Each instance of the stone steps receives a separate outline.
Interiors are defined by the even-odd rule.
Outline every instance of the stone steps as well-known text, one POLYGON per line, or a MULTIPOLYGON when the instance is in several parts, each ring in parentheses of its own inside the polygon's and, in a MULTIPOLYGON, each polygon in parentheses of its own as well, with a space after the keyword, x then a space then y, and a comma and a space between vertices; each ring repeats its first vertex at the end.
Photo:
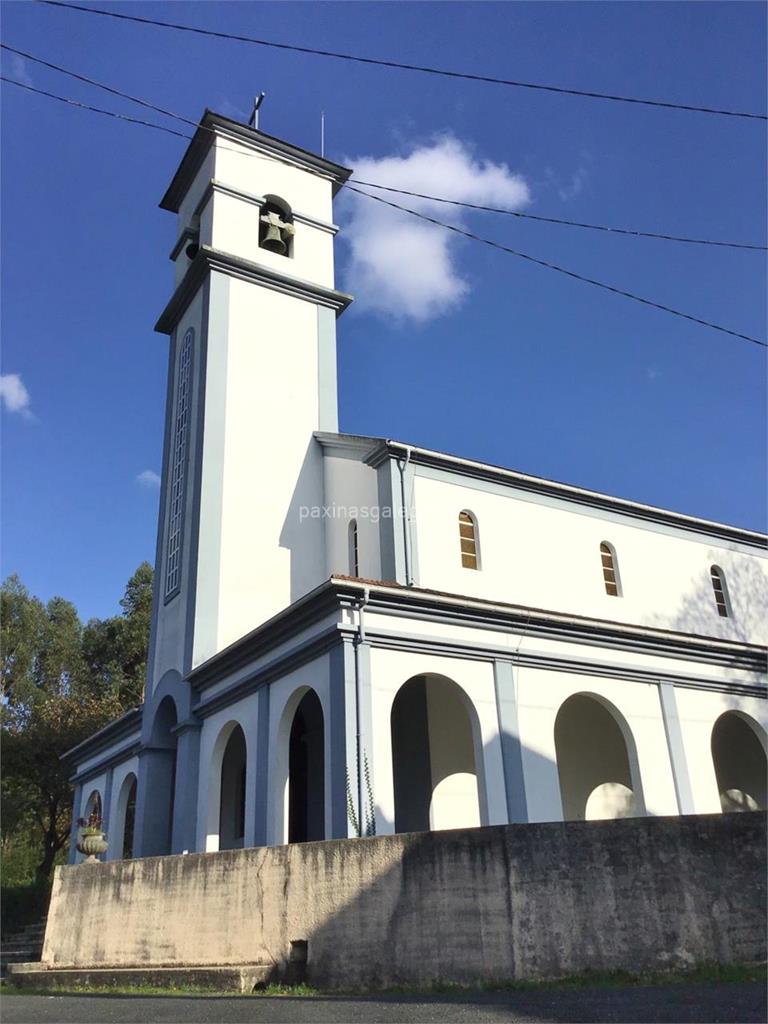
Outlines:
POLYGON ((26 926, 9 935, 7 940, 3 942, 0 951, 0 978, 5 978, 7 973, 7 967, 12 964, 36 962, 41 958, 46 926, 46 920, 42 920, 26 926))
POLYGON ((220 965, 189 967, 81 968, 48 968, 38 962, 30 963, 19 962, 8 964, 9 981, 20 987, 55 989, 76 989, 94 987, 114 988, 139 985, 160 988, 195 988, 229 992, 248 993, 279 978, 275 964, 220 965))

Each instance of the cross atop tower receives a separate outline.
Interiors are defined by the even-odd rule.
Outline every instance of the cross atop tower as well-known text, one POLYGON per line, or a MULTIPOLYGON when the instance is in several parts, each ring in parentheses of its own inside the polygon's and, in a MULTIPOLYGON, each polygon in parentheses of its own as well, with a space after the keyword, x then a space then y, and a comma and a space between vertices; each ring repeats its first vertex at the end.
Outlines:
POLYGON ((258 131, 259 114, 259 110, 262 104, 266 94, 262 91, 258 95, 254 97, 254 103, 252 112, 248 122, 248 125, 258 131))

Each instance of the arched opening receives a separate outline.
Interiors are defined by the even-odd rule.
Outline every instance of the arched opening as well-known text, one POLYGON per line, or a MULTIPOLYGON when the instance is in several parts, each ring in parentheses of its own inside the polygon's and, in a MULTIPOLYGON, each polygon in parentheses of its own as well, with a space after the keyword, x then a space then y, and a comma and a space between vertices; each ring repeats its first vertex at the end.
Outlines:
POLYGON ((729 711, 718 717, 712 732, 711 747, 722 811, 726 813, 766 809, 766 777, 768 770, 765 747, 758 734, 759 726, 737 711, 729 711))
POLYGON ((712 584, 716 609, 720 617, 730 617, 730 602, 725 575, 722 569, 715 565, 710 568, 710 576, 712 584))
POLYGON ((275 254, 289 257, 293 257, 293 243, 295 231, 293 215, 289 204, 280 197, 268 193, 264 198, 260 214, 259 246, 275 254))
POLYGON ((177 712, 174 700, 168 695, 161 702, 156 712, 150 737, 149 752, 145 757, 145 769, 147 773, 146 799, 147 805, 144 819, 143 856, 159 856, 171 853, 176 781, 177 741, 174 730, 177 724, 177 712))
POLYGON ((288 819, 288 843, 296 843, 325 839, 325 783, 324 718, 321 703, 316 693, 309 689, 302 698, 295 712, 291 726, 289 742, 288 819))
POLYGON ((99 790, 93 790, 87 800, 83 817, 86 824, 90 824, 94 827, 102 827, 103 823, 102 814, 102 799, 99 790))
POLYGON ((599 546, 605 590, 607 595, 617 597, 621 596, 621 590, 616 552, 613 546, 604 540, 599 546))
POLYGON ((247 758, 245 737, 241 727, 237 724, 231 732, 224 751, 221 766, 219 810, 219 850, 243 848, 245 831, 246 767, 247 758))
POLYGON ((356 577, 360 577, 359 556, 359 546, 358 525, 356 519, 352 519, 349 524, 348 532, 349 564, 349 571, 351 576, 356 577))
POLYGON ((480 554, 477 521, 471 512, 465 510, 459 513, 459 533, 461 560, 462 567, 475 570, 480 569, 480 554))
POLYGON ((110 831, 111 856, 116 858, 129 859, 133 857, 137 787, 137 778, 133 772, 129 772, 122 781, 115 806, 114 821, 110 831))
POLYGON ((567 699, 559 709, 555 722, 555 744, 564 820, 589 820, 641 816, 646 814, 633 740, 629 729, 616 711, 601 700, 588 694, 577 694, 567 699))
POLYGON ((399 689, 392 706, 391 717, 392 752, 396 832, 419 831, 478 826, 481 822, 478 775, 476 755, 478 728, 474 713, 467 705, 467 697, 458 685, 446 677, 429 674, 412 678, 399 689))

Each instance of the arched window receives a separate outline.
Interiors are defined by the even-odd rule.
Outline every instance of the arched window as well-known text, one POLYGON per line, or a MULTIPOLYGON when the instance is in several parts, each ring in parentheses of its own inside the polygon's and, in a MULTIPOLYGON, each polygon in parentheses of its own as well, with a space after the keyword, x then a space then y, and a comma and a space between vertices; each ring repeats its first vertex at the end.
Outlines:
POLYGON ((292 212, 290 206, 280 197, 272 195, 265 195, 260 214, 259 239, 259 246, 270 252, 291 258, 293 254, 293 242, 295 231, 292 212))
POLYGON ((349 571, 351 576, 359 577, 360 573, 359 568, 359 546, 358 527, 356 519, 351 519, 349 526, 348 534, 349 554, 349 571))
POLYGON ((731 613, 730 608, 730 604, 724 572, 718 566, 712 565, 710 572, 716 607, 720 617, 728 617, 731 613))
POLYGON ((611 545, 605 541, 600 543, 600 552, 604 582, 606 593, 610 596, 621 596, 620 585, 617 560, 615 551, 611 545))
POLYGON ((477 570, 480 566, 479 557, 479 549, 477 523, 472 514, 466 510, 459 513, 459 533, 460 539, 461 561, 464 568, 477 570))

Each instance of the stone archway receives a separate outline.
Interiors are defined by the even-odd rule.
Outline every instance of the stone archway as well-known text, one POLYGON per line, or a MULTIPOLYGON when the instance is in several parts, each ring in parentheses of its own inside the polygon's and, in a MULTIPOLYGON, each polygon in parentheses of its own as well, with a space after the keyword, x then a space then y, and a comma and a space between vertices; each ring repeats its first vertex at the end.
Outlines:
POLYGON ((759 810, 766 809, 766 776, 768 772, 764 735, 758 723, 737 711, 727 711, 718 718, 712 730, 711 747, 721 806, 724 813, 759 810))
POLYGON ((462 689, 452 679, 436 674, 426 674, 410 678, 398 691, 393 703, 390 717, 395 811, 395 832, 401 832, 473 827, 481 824, 477 740, 479 732, 474 711, 462 689))
POLYGON ((324 718, 319 696, 310 688, 302 697, 293 716, 289 739, 288 766, 288 843, 295 843, 325 839, 325 767, 324 718))
POLYGON ((561 706, 555 720, 555 746, 564 820, 584 820, 644 816, 645 809, 634 744, 629 728, 617 710, 606 701, 593 695, 583 693, 570 696, 561 706))

